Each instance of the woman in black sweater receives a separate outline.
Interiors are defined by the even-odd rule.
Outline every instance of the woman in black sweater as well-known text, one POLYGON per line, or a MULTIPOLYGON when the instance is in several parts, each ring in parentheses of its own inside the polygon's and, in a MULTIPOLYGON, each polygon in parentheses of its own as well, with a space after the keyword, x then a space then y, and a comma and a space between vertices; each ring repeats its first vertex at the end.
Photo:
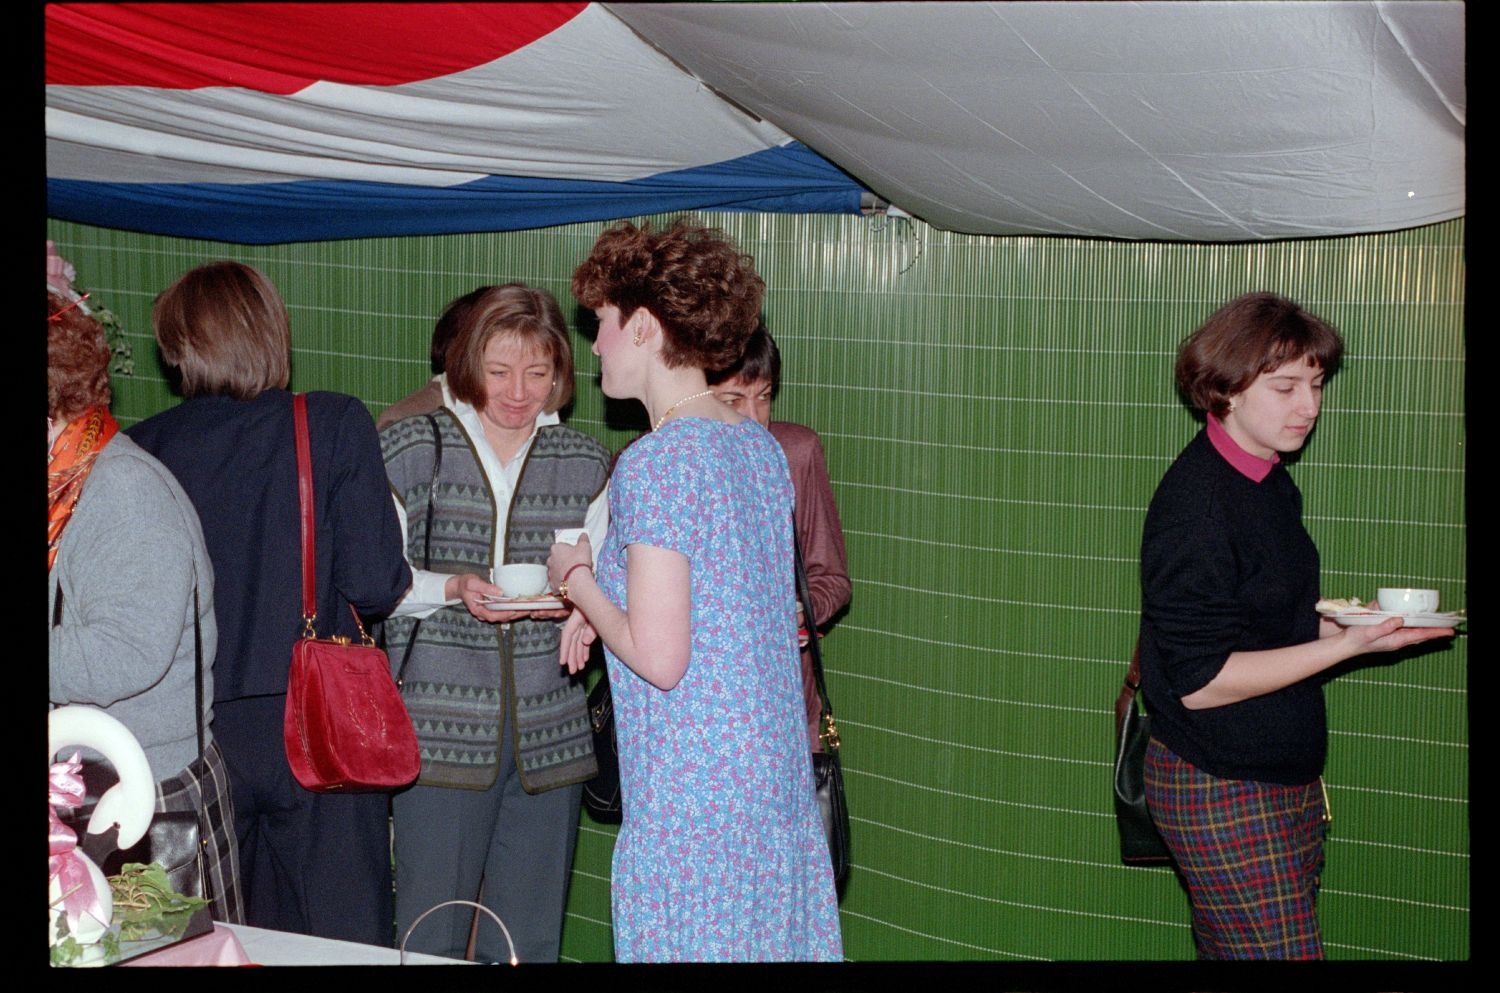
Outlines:
POLYGON ((1343 346, 1337 330, 1289 300, 1269 293, 1250 293, 1226 304, 1182 344, 1176 364, 1177 385, 1208 422, 1164 475, 1150 505, 1143 535, 1141 655, 1143 688, 1154 725, 1145 767, 1148 807, 1188 886, 1199 958, 1322 958, 1315 906, 1326 810, 1321 777, 1327 747, 1322 684, 1331 666, 1362 653, 1388 651, 1452 634, 1452 629, 1403 629, 1400 617, 1376 625, 1342 628, 1318 617, 1319 553, 1301 523, 1301 496, 1278 455, 1299 450, 1317 421, 1324 380, 1336 370, 1343 346))

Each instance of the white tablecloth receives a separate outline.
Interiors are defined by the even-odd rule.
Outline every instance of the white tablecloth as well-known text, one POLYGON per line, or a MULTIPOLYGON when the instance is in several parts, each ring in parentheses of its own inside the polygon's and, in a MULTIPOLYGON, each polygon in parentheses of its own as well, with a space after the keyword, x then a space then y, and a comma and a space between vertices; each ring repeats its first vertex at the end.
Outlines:
MULTIPOLYGON (((269 930, 242 925, 217 924, 234 932, 252 963, 263 965, 398 965, 401 953, 396 949, 269 930)), ((465 965, 470 963, 433 955, 408 952, 405 959, 407 965, 465 965)))

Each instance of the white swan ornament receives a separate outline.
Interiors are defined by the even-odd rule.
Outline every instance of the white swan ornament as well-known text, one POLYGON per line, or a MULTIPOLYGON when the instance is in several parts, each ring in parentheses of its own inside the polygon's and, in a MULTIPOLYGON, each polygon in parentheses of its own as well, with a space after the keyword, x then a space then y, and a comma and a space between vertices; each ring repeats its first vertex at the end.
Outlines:
POLYGON ((84 793, 76 750, 68 761, 51 765, 53 757, 66 748, 82 746, 102 754, 114 768, 120 781, 101 796, 85 830, 90 834, 101 834, 118 824, 117 848, 129 848, 143 837, 155 813, 155 780, 145 755, 134 735, 117 719, 91 706, 69 705, 49 711, 49 946, 57 942, 58 917, 67 915, 69 932, 80 945, 96 943, 108 930, 112 916, 112 896, 103 871, 77 848, 74 833, 57 819, 50 806, 79 806, 84 793))

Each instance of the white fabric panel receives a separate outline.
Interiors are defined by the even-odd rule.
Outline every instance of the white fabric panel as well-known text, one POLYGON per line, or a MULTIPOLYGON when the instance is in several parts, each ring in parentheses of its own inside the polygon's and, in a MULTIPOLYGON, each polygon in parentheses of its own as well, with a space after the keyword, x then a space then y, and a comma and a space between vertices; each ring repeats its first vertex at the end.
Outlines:
POLYGON ((1061 234, 1201 241, 1266 239, 1396 229, 1458 217, 1464 210, 1464 7, 1457 3, 1164 3, 611 4, 611 10, 716 90, 782 127, 897 206, 940 228, 986 234, 1061 234))

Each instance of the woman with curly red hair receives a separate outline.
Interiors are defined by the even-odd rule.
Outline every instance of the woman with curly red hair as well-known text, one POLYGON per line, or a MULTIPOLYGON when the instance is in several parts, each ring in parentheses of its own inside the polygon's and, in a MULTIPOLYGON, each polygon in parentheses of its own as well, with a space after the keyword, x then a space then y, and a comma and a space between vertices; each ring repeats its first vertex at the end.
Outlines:
MULTIPOLYGON (((124 724, 140 743, 157 782, 156 812, 195 812, 202 841, 202 892, 215 919, 244 924, 229 777, 211 728, 217 637, 214 575, 195 508, 171 472, 121 432, 110 412, 109 349, 100 326, 77 299, 48 290, 48 480, 49 700, 52 705, 83 704, 99 708, 124 724), (195 703, 195 684, 203 691, 195 703)), ((83 776, 91 803, 116 779, 106 764, 84 761, 83 776)), ((131 849, 125 861, 150 861, 149 853, 131 849)))
POLYGON ((548 565, 553 584, 577 608, 564 627, 561 660, 574 672, 582 667, 595 637, 605 644, 619 745, 623 820, 614 851, 612 881, 615 954, 618 961, 838 960, 842 949, 832 869, 815 797, 803 715, 793 590, 792 487, 782 449, 763 427, 714 398, 705 371, 734 364, 757 325, 764 285, 749 259, 719 232, 679 221, 663 231, 623 223, 604 232, 573 277, 573 294, 600 320, 596 344, 605 395, 642 401, 653 429, 621 453, 610 484, 610 526, 595 578, 588 540, 554 546, 548 565))

